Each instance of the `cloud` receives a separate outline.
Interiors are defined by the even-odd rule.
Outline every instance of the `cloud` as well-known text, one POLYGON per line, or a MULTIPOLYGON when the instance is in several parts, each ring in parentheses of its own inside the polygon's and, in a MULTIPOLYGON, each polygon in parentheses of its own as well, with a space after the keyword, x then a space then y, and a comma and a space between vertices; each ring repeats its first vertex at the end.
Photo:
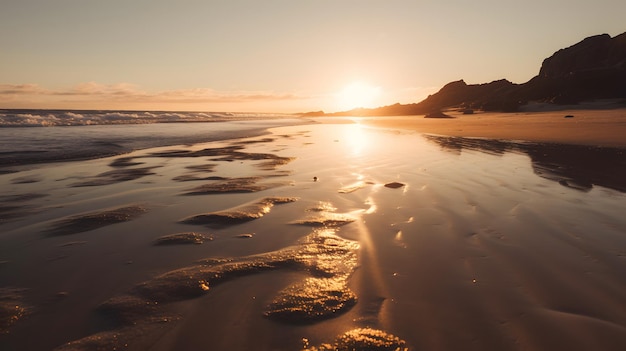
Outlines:
POLYGON ((9 84, 0 85, 0 100, 15 100, 21 97, 38 98, 62 102, 91 101, 109 102, 146 103, 239 103, 267 101, 302 100, 308 97, 290 93, 276 93, 272 91, 239 91, 221 92, 207 88, 182 89, 151 92, 147 92, 132 84, 122 83, 109 85, 92 82, 86 82, 67 89, 52 90, 43 88, 36 84, 9 85, 9 84))
POLYGON ((21 84, 17 85, 5 84, 0 84, 0 96, 13 95, 33 95, 45 93, 45 90, 41 88, 36 84, 21 84))
POLYGON ((173 100, 179 102, 190 102, 225 103, 242 102, 265 101, 296 100, 306 99, 307 97, 294 94, 282 93, 277 93, 270 91, 247 91, 225 92, 219 92, 212 89, 201 88, 195 89, 184 89, 160 92, 142 96, 136 96, 137 98, 160 99, 173 100))
POLYGON ((79 84, 70 89, 50 92, 52 95, 71 96, 130 96, 144 93, 138 90, 136 86, 128 83, 123 83, 111 85, 106 85, 93 82, 88 82, 79 84))

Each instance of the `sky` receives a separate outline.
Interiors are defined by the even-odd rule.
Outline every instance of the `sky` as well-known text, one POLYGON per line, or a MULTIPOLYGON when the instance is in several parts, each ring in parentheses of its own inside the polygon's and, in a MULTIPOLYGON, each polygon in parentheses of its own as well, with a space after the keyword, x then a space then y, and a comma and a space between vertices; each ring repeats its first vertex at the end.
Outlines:
POLYGON ((328 112, 401 103, 419 102, 451 81, 462 79, 471 85, 505 78, 515 83, 524 83, 537 74, 543 60, 559 49, 572 45, 589 36, 605 33, 614 36, 626 32, 626 0, 498 0, 423 0, 106 0, 0 0, 0 108, 110 109, 297 113, 322 110, 328 112))

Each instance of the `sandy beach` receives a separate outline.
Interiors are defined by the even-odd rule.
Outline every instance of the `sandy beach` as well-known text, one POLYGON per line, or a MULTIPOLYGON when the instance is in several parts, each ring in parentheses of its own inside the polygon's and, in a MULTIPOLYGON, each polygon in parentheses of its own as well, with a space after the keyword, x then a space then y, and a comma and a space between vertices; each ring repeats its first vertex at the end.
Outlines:
POLYGON ((421 118, 417 116, 373 118, 362 118, 363 123, 373 126, 408 129, 418 131, 422 133, 429 133, 463 137, 478 137, 496 139, 519 140, 597 146, 615 147, 626 148, 626 109, 600 109, 589 106, 588 108, 574 109, 566 109, 554 111, 544 108, 538 108, 531 111, 514 113, 480 112, 470 115, 465 115, 460 112, 445 112, 454 119, 421 118), (568 119, 564 116, 573 116, 568 119))
POLYGON ((143 149, 111 157, 32 165, 0 175, 3 192, 0 197, 0 349, 9 350, 404 350, 626 350, 626 158, 626 116, 623 110, 579 110, 534 113, 455 115, 455 119, 428 119, 412 117, 356 118, 317 118, 302 125, 273 126, 266 132, 233 139, 143 149))

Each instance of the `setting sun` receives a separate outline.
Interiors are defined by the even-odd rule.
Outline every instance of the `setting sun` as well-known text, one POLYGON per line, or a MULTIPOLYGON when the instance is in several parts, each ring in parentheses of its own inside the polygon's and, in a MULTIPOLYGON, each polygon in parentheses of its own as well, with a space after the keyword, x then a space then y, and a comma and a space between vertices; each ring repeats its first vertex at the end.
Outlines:
POLYGON ((358 82, 353 82, 343 88, 336 96, 338 109, 347 110, 364 107, 376 107, 378 102, 377 100, 381 94, 381 88, 373 86, 365 82, 357 81, 358 82))

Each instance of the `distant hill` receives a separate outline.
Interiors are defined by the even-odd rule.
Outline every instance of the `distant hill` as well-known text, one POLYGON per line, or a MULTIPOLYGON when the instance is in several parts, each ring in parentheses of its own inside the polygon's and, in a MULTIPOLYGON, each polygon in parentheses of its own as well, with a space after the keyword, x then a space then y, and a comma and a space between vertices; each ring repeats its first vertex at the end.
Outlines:
MULTIPOLYGON (((607 34, 589 37, 576 44, 558 51, 543 61, 539 74, 526 83, 516 84, 504 79, 482 84, 467 84, 462 80, 451 82, 419 103, 407 104, 397 104, 371 109, 359 109, 329 114, 337 116, 346 115, 376 116, 403 115, 419 115, 432 113, 452 107, 490 111, 501 111, 512 112, 531 101, 559 104, 574 104, 584 101, 598 99, 626 99, 626 32, 612 38, 607 34)), ((307 114, 308 115, 322 115, 321 111, 307 114)))

